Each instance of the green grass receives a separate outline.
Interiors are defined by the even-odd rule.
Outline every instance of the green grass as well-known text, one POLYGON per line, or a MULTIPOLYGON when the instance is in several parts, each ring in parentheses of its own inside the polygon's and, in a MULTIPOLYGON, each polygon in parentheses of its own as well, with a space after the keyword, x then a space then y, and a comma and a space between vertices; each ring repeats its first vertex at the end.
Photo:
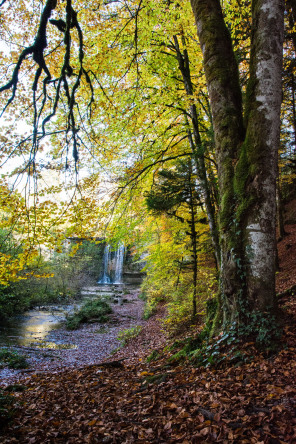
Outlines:
POLYGON ((123 344, 121 345, 126 345, 130 340, 138 336, 142 330, 142 326, 136 326, 129 329, 123 331, 118 334, 117 339, 123 344))
POLYGON ((108 315, 113 311, 110 306, 107 302, 100 299, 96 299, 94 300, 90 300, 85 303, 77 312, 73 314, 68 316, 66 322, 66 328, 69 330, 73 330, 78 328, 82 323, 95 322, 105 322, 109 319, 108 315))

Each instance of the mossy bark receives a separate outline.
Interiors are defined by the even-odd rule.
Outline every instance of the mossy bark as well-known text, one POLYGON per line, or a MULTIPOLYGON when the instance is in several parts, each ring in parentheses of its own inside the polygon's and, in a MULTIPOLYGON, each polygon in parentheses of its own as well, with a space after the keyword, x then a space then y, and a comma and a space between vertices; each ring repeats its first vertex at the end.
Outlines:
POLYGON ((247 133, 245 142, 249 165, 249 174, 245 184, 245 200, 247 195, 252 195, 252 201, 245 216, 245 250, 249 245, 249 251, 246 264, 247 278, 247 293, 248 303, 253 310, 276 309, 275 288, 276 229, 276 188, 278 152, 280 133, 280 113, 282 92, 281 90, 284 4, 283 0, 253 0, 252 7, 253 21, 250 69, 250 79, 247 91, 246 116, 247 133))
POLYGON ((220 197, 219 222, 221 253, 220 293, 219 310, 216 318, 217 322, 222 319, 224 325, 229 325, 235 321, 243 323, 253 311, 276 310, 275 289, 275 264, 276 250, 275 235, 277 155, 279 140, 283 30, 283 0, 252 0, 252 41, 249 79, 243 117, 242 106, 242 97, 237 64, 232 47, 231 37, 225 24, 219 0, 190 0, 196 20, 198 35, 204 59, 204 66, 212 111, 217 159, 220 197))

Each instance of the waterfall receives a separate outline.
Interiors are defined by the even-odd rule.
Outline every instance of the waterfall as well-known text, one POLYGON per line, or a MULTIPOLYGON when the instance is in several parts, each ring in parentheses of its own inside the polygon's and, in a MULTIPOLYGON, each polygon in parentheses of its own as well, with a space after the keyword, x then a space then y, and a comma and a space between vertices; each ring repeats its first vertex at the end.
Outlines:
POLYGON ((110 284, 111 282, 111 280, 108 274, 108 270, 110 258, 110 247, 107 243, 104 250, 103 263, 104 261, 103 277, 97 282, 100 284, 110 284))
POLYGON ((122 279, 123 265, 124 256, 125 248, 123 243, 119 244, 116 252, 115 263, 115 277, 114 282, 115 284, 119 284, 122 283, 122 279))

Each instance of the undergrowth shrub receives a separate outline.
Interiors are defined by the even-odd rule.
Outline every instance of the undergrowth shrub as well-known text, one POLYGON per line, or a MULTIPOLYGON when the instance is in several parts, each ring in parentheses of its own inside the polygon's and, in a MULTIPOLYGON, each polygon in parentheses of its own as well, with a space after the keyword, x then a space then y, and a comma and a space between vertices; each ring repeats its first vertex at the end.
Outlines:
POLYGON ((198 336, 195 349, 189 349, 185 346, 172 357, 175 359, 186 356, 192 360, 196 365, 206 367, 213 365, 221 367, 224 363, 239 364, 251 361, 258 352, 262 352, 266 355, 272 354, 279 349, 282 329, 273 313, 267 313, 255 312, 251 314, 244 324, 239 325, 235 322, 227 329, 215 337, 211 337, 211 319, 212 313, 211 308, 215 306, 215 301, 210 302, 207 320, 204 327, 198 336))
POLYGON ((203 316, 205 312, 204 304, 206 300, 213 297, 216 292, 216 269, 212 257, 209 234, 203 222, 197 223, 198 237, 198 260, 197 295, 196 299, 198 316, 193 319, 193 297, 194 293, 193 278, 192 241, 182 220, 161 216, 160 221, 150 239, 150 243, 144 245, 147 250, 145 270, 148 274, 141 287, 141 297, 147 301, 144 312, 144 318, 148 319, 156 310, 159 303, 165 303, 167 310, 167 316, 164 322, 164 329, 170 335, 177 334, 189 325, 195 324, 199 317, 203 316))
POLYGON ((215 295, 217 285, 215 269, 202 267, 198 271, 197 294, 197 317, 193 320, 193 289, 191 273, 184 273, 178 277, 177 283, 176 276, 168 276, 164 275, 156 280, 152 276, 148 276, 142 285, 142 297, 146 297, 146 303, 143 316, 146 320, 156 311, 157 307, 160 302, 166 302, 167 315, 163 322, 163 326, 166 332, 170 336, 175 335, 192 324, 196 323, 197 319, 205 315, 205 303, 215 295))
POLYGON ((29 366, 25 356, 21 355, 15 351, 13 351, 7 348, 3 348, 1 349, 0 350, 0 368, 7 367, 13 369, 21 369, 26 368, 29 366))
POLYGON ((205 316, 206 312, 206 302, 215 295, 216 284, 215 270, 207 268, 202 268, 198 271, 197 292, 197 314, 194 320, 193 315, 193 304, 192 300, 193 290, 193 286, 190 280, 183 279, 177 288, 170 292, 170 301, 166 304, 167 310, 167 316, 163 321, 163 325, 166 333, 170 336, 178 335, 184 328, 187 328, 195 323, 205 316))
POLYGON ((150 318, 155 312, 159 303, 165 301, 165 293, 166 289, 165 287, 159 288, 155 288, 151 287, 147 292, 146 302, 144 310, 143 318, 146 320, 150 318))
POLYGON ((66 322, 66 329, 73 330, 79 328, 80 324, 89 322, 93 321, 94 322, 105 322, 109 320, 108 314, 112 313, 112 309, 110 305, 105 301, 101 299, 93 299, 86 302, 80 308, 78 311, 68 316, 66 322))
POLYGON ((251 313, 248 317, 248 321, 243 325, 239 326, 237 330, 238 337, 248 337, 254 340, 258 349, 272 352, 272 351, 277 349, 280 340, 283 332, 282 327, 278 321, 274 313, 268 311, 264 312, 255 312, 251 313))

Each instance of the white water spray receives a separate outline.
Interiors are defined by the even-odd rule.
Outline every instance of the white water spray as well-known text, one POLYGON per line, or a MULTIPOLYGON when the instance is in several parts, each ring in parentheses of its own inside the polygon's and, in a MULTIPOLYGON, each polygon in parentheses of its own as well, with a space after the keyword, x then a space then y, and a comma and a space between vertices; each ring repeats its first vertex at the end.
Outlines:
POLYGON ((103 259, 104 263, 103 276, 98 282, 100 284, 110 284, 111 282, 111 280, 108 273, 108 269, 109 265, 111 251, 110 253, 110 247, 107 243, 104 250, 104 255, 103 259))
POLYGON ((125 248, 123 243, 122 243, 120 244, 119 244, 116 252, 115 261, 115 278, 113 283, 116 284, 121 284, 122 282, 123 263, 124 259, 125 248))

